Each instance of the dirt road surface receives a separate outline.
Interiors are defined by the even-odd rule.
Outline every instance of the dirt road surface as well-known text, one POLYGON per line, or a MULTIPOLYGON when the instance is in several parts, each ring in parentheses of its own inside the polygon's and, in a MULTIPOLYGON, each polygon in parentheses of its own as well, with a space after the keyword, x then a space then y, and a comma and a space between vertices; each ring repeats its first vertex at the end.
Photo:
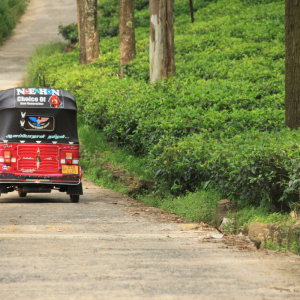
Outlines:
POLYGON ((11 88, 18 86, 21 82, 24 71, 31 53, 37 45, 42 44, 48 41, 59 40, 63 40, 61 36, 58 36, 58 27, 60 23, 67 25, 73 22, 77 22, 77 17, 76 0, 30 0, 26 13, 21 18, 12 36, 8 38, 4 45, 0 46, 0 90, 11 88))
POLYGON ((38 194, 30 194, 25 198, 18 198, 17 193, 1 194, 0 203, 0 299, 300 299, 300 258, 293 254, 256 251, 250 243, 245 242, 231 247, 230 237, 220 240, 210 239, 204 240, 200 237, 215 233, 214 229, 197 224, 183 223, 175 214, 165 213, 156 208, 148 207, 124 195, 99 187, 84 178, 84 193, 79 204, 71 204, 66 193, 38 194))

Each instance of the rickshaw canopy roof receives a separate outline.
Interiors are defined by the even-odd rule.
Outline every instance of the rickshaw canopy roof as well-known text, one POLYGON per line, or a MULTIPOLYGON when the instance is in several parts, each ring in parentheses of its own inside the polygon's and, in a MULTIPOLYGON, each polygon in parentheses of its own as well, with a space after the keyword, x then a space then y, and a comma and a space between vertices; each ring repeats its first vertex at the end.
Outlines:
POLYGON ((77 114, 75 98, 68 92, 59 89, 43 88, 32 88, 17 88, 0 91, 0 118, 1 122, 0 133, 0 142, 31 143, 37 141, 44 143, 51 143, 55 141, 63 143, 78 143, 77 124, 77 114))
POLYGON ((16 88, 0 91, 0 110, 4 109, 15 108, 36 108, 40 109, 55 108, 72 110, 76 110, 76 102, 74 96, 68 92, 60 89, 56 89, 40 87, 29 87, 23 88, 16 88))

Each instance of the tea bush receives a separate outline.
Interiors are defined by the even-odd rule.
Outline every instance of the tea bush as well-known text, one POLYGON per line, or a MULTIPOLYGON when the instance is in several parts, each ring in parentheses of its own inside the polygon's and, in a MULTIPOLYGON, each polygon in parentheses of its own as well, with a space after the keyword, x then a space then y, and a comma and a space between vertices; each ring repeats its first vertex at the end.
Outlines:
MULTIPOLYGON (((119 19, 118 4, 118 0, 102 0, 98 5, 98 24, 99 36, 102 37, 110 36, 113 37, 118 35, 119 31, 119 19)), ((136 0, 134 4, 135 6, 135 27, 144 27, 149 28, 150 24, 149 17, 149 0, 136 0)), ((68 26, 60 26, 60 32, 66 40, 72 41, 78 40, 78 32, 76 28, 68 26)), ((177 3, 175 6, 175 16, 178 16, 182 14, 190 14, 190 9, 188 1, 181 3, 177 3)), ((193 7, 194 12, 201 8, 205 7, 212 2, 216 2, 218 0, 194 0, 193 7)))
POLYGON ((75 44, 79 41, 78 34, 78 28, 77 23, 72 23, 66 26, 63 26, 61 23, 58 28, 59 30, 59 35, 60 33, 63 37, 65 39, 69 41, 70 41, 71 44, 75 44))
POLYGON ((277 132, 262 132, 254 130, 229 138, 212 139, 203 134, 191 135, 179 141, 169 139, 160 141, 151 151, 151 166, 156 173, 156 177, 165 180, 174 189, 190 189, 202 183, 214 182, 222 192, 224 196, 238 200, 240 205, 259 204, 263 206, 279 208, 287 208, 292 203, 299 200, 300 157, 300 146, 298 142, 300 135, 299 131, 293 131, 286 129, 277 132))
MULTIPOLYGON (((56 87, 65 89, 76 95, 80 117, 87 123, 102 129, 108 138, 139 155, 146 155, 148 159, 148 170, 162 183, 175 193, 196 189, 211 182, 220 189, 224 197, 228 197, 242 204, 260 205, 279 208, 299 199, 299 160, 298 132, 287 129, 284 122, 284 82, 285 78, 284 57, 284 1, 219 0, 215 1, 195 1, 195 23, 191 24, 187 2, 187 10, 183 9, 182 4, 175 1, 175 31, 176 73, 174 77, 153 84, 149 84, 149 27, 136 26, 137 58, 127 65, 124 78, 119 77, 119 54, 118 37, 107 36, 100 41, 101 54, 98 60, 87 66, 81 66, 78 62, 78 49, 71 53, 52 56, 40 63, 36 72, 46 74, 49 81, 56 87)), ((100 2, 108 18, 117 12, 116 2, 100 2)), ((136 19, 140 16, 149 16, 148 5, 137 12, 136 19)))

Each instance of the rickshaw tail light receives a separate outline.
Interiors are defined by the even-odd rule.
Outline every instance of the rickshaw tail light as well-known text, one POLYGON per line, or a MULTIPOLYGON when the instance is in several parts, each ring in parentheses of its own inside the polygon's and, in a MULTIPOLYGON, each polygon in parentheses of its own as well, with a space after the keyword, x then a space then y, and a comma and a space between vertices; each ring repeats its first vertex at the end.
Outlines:
POLYGON ((71 165, 72 163, 73 156, 72 153, 66 153, 66 159, 65 157, 66 164, 71 165))
POLYGON ((11 164, 11 151, 4 151, 4 163, 7 164, 11 164))

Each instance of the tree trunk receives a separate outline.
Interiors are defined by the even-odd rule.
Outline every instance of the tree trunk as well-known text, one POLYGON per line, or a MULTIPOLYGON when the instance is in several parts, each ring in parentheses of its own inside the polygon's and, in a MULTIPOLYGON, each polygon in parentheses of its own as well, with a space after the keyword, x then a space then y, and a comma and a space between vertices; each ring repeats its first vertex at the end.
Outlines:
POLYGON ((87 63, 86 58, 86 53, 85 34, 85 0, 77 0, 77 13, 78 27, 79 47, 80 52, 80 56, 79 60, 80 64, 85 64, 87 63))
POLYGON ((173 26, 174 20, 174 0, 150 0, 150 82, 154 82, 158 80, 162 80, 163 78, 167 78, 175 74, 175 64, 174 41, 174 30, 173 26))
POLYGON ((292 129, 296 129, 300 127, 300 1, 286 0, 285 3, 285 66, 286 70, 285 77, 285 119, 286 125, 292 129))
POLYGON ((193 6, 193 0, 189 0, 190 4, 190 8, 191 18, 191 22, 194 23, 194 19, 193 6))
POLYGON ((78 34, 79 38, 80 58, 79 60, 81 64, 86 64, 98 59, 99 53, 99 40, 97 18, 97 0, 77 0, 77 6, 78 34))
POLYGON ((136 55, 135 40, 135 32, 134 9, 134 0, 119 0, 119 29, 120 51, 120 62, 121 76, 124 77, 124 71, 123 66, 128 64, 131 60, 135 59, 136 55))
POLYGON ((85 0, 85 33, 86 55, 86 59, 87 63, 89 63, 98 59, 99 55, 99 36, 98 32, 97 15, 97 0, 85 0))

